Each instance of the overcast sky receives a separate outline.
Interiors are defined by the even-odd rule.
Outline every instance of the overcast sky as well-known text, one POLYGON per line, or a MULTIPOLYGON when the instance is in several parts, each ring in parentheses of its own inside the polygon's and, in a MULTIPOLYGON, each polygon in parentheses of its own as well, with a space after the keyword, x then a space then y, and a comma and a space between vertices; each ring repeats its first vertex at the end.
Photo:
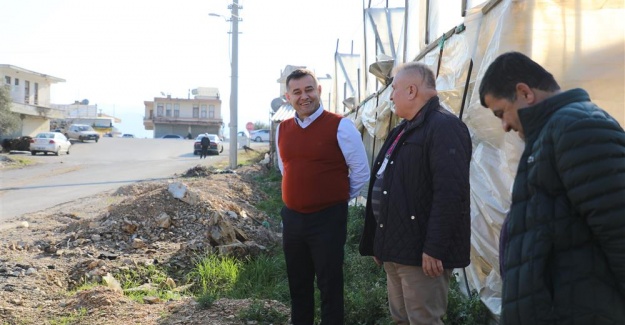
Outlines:
MULTIPOLYGON (((221 93, 224 122, 229 124, 230 66, 230 23, 219 17, 209 17, 208 12, 229 16, 228 0, 189 0, 167 1, 143 0, 3 0, 0 12, 0 28, 3 32, 0 48, 0 64, 8 64, 65 79, 65 83, 55 84, 52 88, 52 103, 68 104, 78 100, 88 99, 106 114, 115 115, 123 120, 117 127, 124 133, 134 133, 140 137, 152 137, 152 131, 143 130, 144 101, 159 97, 161 92, 186 99, 189 89, 200 87, 218 87, 221 93)), ((246 122, 268 121, 271 100, 281 95, 277 80, 286 65, 303 65, 316 71, 319 76, 334 72, 334 53, 339 39, 339 52, 349 52, 354 41, 355 53, 360 53, 362 44, 362 0, 255 0, 239 0, 241 21, 239 27, 239 74, 238 129, 244 130, 246 122)), ((373 6, 384 6, 384 0, 377 0, 373 6)))

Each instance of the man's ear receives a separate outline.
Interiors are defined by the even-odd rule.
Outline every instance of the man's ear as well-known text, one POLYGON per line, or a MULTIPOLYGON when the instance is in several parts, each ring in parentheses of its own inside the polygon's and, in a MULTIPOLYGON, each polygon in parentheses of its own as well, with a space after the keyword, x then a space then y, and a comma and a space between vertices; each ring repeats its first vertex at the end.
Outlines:
POLYGON ((516 89, 517 98, 522 98, 530 105, 534 104, 534 103, 536 99, 534 92, 532 90, 527 84, 523 83, 517 83, 516 88, 516 89))

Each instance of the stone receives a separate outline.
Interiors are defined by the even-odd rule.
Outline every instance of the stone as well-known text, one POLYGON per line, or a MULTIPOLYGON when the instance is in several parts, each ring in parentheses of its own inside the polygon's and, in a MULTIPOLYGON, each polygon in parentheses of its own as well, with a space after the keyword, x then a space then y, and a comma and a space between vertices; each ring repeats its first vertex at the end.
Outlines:
POLYGON ((145 303, 152 304, 160 303, 161 302, 160 298, 152 296, 146 296, 142 298, 145 303))
POLYGON ((134 238, 131 245, 134 249, 138 249, 145 248, 147 245, 142 239, 138 238, 134 238))
POLYGON ((171 224, 171 219, 169 215, 167 213, 163 212, 158 216, 156 220, 158 227, 166 229, 170 228, 171 224))

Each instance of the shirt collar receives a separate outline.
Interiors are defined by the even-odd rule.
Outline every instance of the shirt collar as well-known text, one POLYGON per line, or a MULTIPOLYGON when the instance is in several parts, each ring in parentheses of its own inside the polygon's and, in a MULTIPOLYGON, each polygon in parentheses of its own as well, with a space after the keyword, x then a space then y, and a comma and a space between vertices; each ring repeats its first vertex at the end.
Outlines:
POLYGON ((309 124, 313 122, 315 120, 323 113, 324 109, 322 104, 320 103, 319 107, 318 108, 314 113, 307 117, 302 120, 301 120, 298 115, 296 111, 295 115, 295 119, 298 124, 309 124))

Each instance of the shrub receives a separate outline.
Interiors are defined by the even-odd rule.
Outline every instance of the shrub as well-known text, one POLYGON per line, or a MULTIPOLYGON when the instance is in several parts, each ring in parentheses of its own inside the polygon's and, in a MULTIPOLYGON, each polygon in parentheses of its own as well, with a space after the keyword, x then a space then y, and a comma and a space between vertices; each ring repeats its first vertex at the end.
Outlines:
POLYGON ((448 296, 448 305, 447 312, 443 320, 446 325, 482 325, 489 324, 490 312, 480 299, 476 290, 472 291, 470 296, 468 297, 462 292, 458 281, 455 274, 451 277, 450 286, 450 290, 448 296))

